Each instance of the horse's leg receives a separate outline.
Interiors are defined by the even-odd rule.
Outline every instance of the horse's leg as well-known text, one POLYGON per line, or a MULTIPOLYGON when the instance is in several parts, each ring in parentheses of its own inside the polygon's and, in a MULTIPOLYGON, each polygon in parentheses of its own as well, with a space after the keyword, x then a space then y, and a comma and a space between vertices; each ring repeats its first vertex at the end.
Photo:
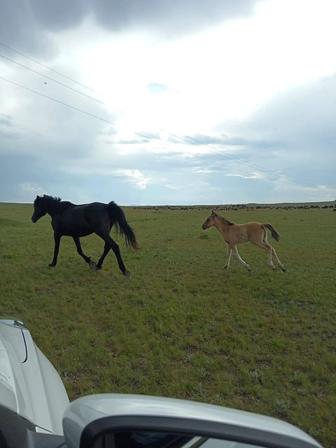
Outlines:
POLYGON ((111 247, 116 257, 119 267, 119 268, 123 275, 127 276, 130 274, 127 270, 122 259, 119 247, 117 243, 110 237, 109 236, 111 247))
POLYGON ((55 232, 54 233, 54 240, 55 242, 53 259, 51 263, 50 262, 49 267, 55 267, 57 263, 57 258, 58 256, 60 243, 61 235, 55 232))
POLYGON ((244 266, 250 271, 251 269, 248 263, 245 262, 240 256, 238 252, 238 250, 236 246, 233 246, 232 248, 235 254, 235 255, 240 263, 244 266))
POLYGON ((104 248, 103 252, 96 265, 96 269, 99 270, 101 269, 105 258, 109 251, 110 251, 111 247, 109 240, 109 236, 110 228, 107 224, 107 226, 102 225, 101 227, 97 228, 97 230, 95 230, 96 235, 103 239, 104 243, 104 248))
POLYGON ((104 240, 105 242, 103 254, 101 256, 96 265, 96 269, 99 270, 102 268, 103 262, 106 256, 110 250, 111 248, 110 244, 108 240, 104 240))
POLYGON ((92 261, 90 257, 87 256, 83 253, 82 248, 80 242, 80 238, 78 237, 73 237, 77 250, 78 254, 84 259, 86 263, 88 263, 91 268, 95 268, 96 266, 96 264, 92 261))
POLYGON ((122 259, 118 245, 108 234, 106 235, 96 232, 98 236, 100 236, 105 242, 104 251, 97 264, 97 269, 101 269, 103 264, 103 262, 110 249, 112 249, 117 259, 119 267, 121 271, 124 275, 129 275, 129 272, 127 271, 122 259))
POLYGON ((232 254, 232 249, 229 245, 228 248, 228 257, 226 265, 225 264, 224 269, 228 269, 230 266, 230 262, 232 254))

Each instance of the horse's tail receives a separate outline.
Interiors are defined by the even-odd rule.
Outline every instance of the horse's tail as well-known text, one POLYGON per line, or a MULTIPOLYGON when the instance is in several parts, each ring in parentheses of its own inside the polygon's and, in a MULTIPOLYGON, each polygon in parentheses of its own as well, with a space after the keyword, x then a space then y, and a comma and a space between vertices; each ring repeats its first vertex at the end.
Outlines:
POLYGON ((118 231, 124 236, 126 244, 133 247, 134 249, 138 249, 138 246, 134 232, 130 225, 127 223, 125 215, 123 211, 116 203, 112 201, 107 206, 108 211, 112 224, 116 225, 118 231))
POLYGON ((263 224, 264 227, 269 229, 271 233, 271 236, 277 241, 279 241, 280 237, 280 236, 276 230, 275 230, 271 224, 263 224))

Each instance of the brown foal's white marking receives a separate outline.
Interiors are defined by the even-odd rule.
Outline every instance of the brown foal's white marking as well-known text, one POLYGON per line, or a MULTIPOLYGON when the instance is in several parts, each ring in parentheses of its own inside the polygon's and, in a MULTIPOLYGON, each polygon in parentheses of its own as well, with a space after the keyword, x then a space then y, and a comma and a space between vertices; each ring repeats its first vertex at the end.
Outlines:
POLYGON ((250 222, 243 224, 234 224, 212 211, 212 213, 201 226, 204 230, 214 226, 222 235, 228 246, 228 259, 225 268, 229 268, 232 254, 233 253, 241 264, 250 270, 250 266, 240 256, 238 252, 237 245, 243 243, 250 242, 267 251, 268 255, 268 264, 273 269, 275 269, 277 264, 282 271, 287 271, 279 259, 274 248, 267 242, 267 229, 270 230, 272 237, 278 241, 280 236, 270 224, 264 224, 257 222, 250 222), (274 263, 275 260, 276 265, 274 263))

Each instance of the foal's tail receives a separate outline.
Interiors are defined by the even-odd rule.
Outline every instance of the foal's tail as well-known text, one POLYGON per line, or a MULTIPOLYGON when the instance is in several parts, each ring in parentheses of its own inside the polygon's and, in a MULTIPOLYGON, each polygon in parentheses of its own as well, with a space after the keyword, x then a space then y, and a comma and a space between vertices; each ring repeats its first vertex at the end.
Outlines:
POLYGON ((277 231, 273 228, 271 224, 265 224, 263 225, 264 227, 269 229, 271 233, 271 236, 277 241, 279 241, 280 237, 280 236, 277 231))
POLYGON ((125 215, 123 211, 116 203, 112 201, 107 206, 108 211, 112 224, 116 225, 118 231, 123 235, 125 239, 126 245, 131 246, 135 249, 138 249, 138 246, 134 232, 130 225, 127 223, 125 215))

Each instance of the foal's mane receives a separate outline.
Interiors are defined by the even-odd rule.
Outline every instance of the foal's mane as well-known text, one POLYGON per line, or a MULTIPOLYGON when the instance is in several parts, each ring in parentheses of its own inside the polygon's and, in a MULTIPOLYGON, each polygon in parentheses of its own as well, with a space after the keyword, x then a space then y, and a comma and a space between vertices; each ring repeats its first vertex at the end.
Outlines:
POLYGON ((234 223, 228 220, 222 216, 218 215, 217 215, 223 222, 224 220, 224 223, 230 226, 234 225, 234 223))

